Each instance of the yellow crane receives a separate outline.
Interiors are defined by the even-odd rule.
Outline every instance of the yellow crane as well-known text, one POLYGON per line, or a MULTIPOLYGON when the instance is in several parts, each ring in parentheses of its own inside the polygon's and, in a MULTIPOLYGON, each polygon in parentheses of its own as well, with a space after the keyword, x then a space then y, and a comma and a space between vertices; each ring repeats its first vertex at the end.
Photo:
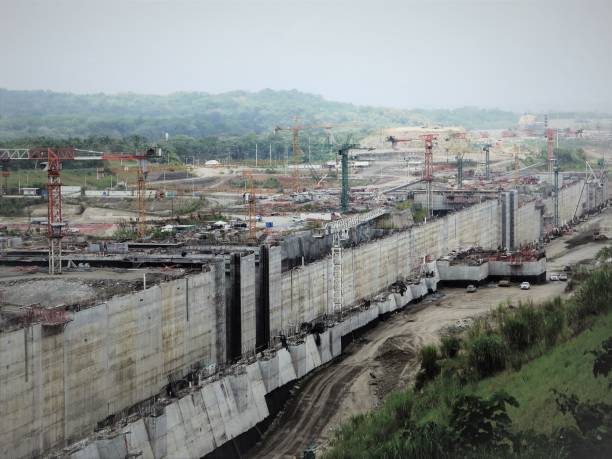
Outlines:
POLYGON ((284 127, 277 126, 274 130, 275 134, 281 131, 291 131, 292 135, 293 160, 294 168, 293 174, 294 176, 294 188, 296 192, 302 191, 300 185, 300 168, 302 152, 299 141, 299 132, 303 130, 324 129, 331 129, 335 127, 348 127, 353 125, 335 125, 331 124, 311 125, 302 125, 298 123, 298 119, 296 117, 294 126, 284 127))

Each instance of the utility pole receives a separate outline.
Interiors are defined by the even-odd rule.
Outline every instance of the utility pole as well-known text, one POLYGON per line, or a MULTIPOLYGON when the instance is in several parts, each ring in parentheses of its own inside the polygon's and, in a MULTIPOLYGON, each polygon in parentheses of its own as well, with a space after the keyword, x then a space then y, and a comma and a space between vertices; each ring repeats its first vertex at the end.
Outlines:
POLYGON ((553 129, 549 128, 547 130, 546 128, 547 148, 548 172, 551 179, 553 178, 554 168, 555 164, 554 153, 554 147, 553 149, 554 141, 554 133, 553 129))
POLYGON ((463 189, 463 156, 464 155, 460 154, 456 156, 457 164, 457 184, 459 189, 463 189))
POLYGON ((554 224, 555 228, 559 228, 560 224, 559 217, 559 167, 557 164, 554 169, 554 224))
POLYGON ((342 187, 341 204, 341 208, 343 213, 348 212, 349 204, 349 189, 348 166, 348 149, 341 153, 342 181, 342 187))
POLYGON ((483 150, 485 153, 485 180, 488 181, 490 180, 490 149, 491 145, 489 144, 485 144, 483 148, 483 150))
POLYGON ((257 169, 258 163, 258 145, 256 142, 255 149, 255 166, 257 169))

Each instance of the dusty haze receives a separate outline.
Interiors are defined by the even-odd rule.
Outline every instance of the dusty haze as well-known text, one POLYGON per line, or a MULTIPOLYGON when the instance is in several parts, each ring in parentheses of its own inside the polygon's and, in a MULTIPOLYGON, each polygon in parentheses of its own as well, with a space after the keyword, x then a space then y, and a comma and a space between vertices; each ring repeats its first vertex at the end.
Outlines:
POLYGON ((295 89, 320 94, 330 99, 358 103, 408 108, 473 106, 502 108, 520 111, 575 110, 612 111, 612 93, 608 87, 612 77, 612 3, 608 0, 513 1, 435 0, 408 1, 236 0, 215 1, 89 0, 41 1, 21 0, 0 0, 0 25, 2 29, 0 87, 12 89, 45 89, 83 93, 110 92, 168 93, 178 91, 222 92, 232 90, 295 89))

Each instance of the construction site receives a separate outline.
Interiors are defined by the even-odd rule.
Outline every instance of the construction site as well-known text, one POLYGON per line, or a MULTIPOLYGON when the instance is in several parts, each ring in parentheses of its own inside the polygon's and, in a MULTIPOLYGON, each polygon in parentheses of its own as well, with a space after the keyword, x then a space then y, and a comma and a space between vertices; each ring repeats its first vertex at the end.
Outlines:
POLYGON ((584 138, 607 149, 611 140, 608 131, 552 127, 546 118, 506 130, 473 131, 458 127, 400 127, 376 130, 357 140, 332 144, 326 161, 312 162, 300 136, 306 131, 330 131, 338 126, 293 123, 273 130, 287 141, 287 158, 273 158, 272 147, 258 146, 251 161, 234 161, 223 156, 201 163, 169 164, 162 144, 135 152, 108 152, 42 145, 21 149, 0 148, 0 165, 33 164, 46 175, 46 187, 29 187, 24 174, 17 187, 7 185, 15 169, 4 168, 0 207, 7 199, 28 201, 27 217, 1 217, 0 231, 0 456, 16 458, 53 457, 74 459, 244 457, 299 457, 308 448, 326 447, 334 427, 350 416, 376 407, 387 394, 414 378, 417 346, 435 340, 443 326, 457 326, 511 296, 535 300, 563 293, 563 285, 549 282, 549 274, 592 256, 612 234, 607 162, 596 149, 576 170, 561 170, 554 148, 584 138), (115 184, 104 189, 63 184, 64 165, 79 161, 96 162, 99 173, 114 176, 115 184), (583 238, 570 249, 563 245, 571 238, 583 238), (542 162, 536 154, 543 149, 547 154, 542 162), (532 286, 530 290, 519 290, 521 282, 532 286))

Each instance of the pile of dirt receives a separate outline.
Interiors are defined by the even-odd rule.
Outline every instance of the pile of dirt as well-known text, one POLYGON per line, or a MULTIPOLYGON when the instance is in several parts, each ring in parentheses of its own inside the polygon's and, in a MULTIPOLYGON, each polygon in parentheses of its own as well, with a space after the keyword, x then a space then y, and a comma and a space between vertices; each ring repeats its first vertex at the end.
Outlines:
POLYGON ((374 361, 378 363, 372 376, 377 386, 377 396, 381 400, 389 393, 396 389, 398 385, 400 377, 409 363, 414 360, 415 352, 410 343, 409 335, 398 335, 387 338, 384 342, 378 349, 374 357, 374 361))

